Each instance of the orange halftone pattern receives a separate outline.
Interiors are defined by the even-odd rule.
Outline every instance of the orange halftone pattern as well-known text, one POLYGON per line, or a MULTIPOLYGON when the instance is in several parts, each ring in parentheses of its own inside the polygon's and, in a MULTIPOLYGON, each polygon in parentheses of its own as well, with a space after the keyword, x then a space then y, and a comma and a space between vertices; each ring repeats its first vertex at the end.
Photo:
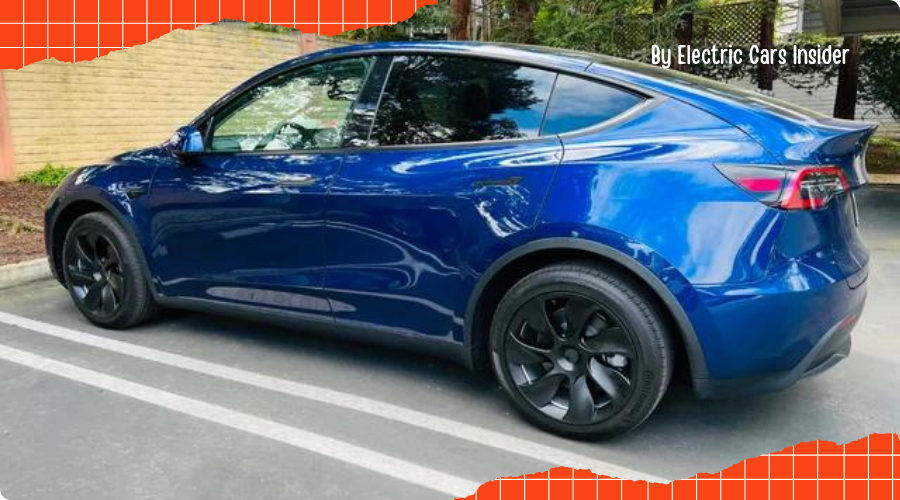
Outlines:
POLYGON ((437 0, 4 0, 0 13, 0 68, 17 69, 34 62, 53 57, 62 61, 74 62, 93 59, 113 51, 145 43, 177 29, 188 29, 225 19, 276 24, 298 29, 305 33, 335 35, 350 30, 394 23, 408 19, 422 5, 437 4, 437 0))
POLYGON ((889 500, 900 494, 900 440, 896 434, 873 434, 866 438, 843 445, 822 441, 803 443, 772 454, 750 459, 713 474, 702 473, 694 477, 665 484, 623 480, 593 474, 589 471, 559 467, 546 472, 514 478, 503 478, 482 485, 476 493, 464 500, 749 500, 765 499, 778 500, 812 500, 816 499, 839 500, 889 500))

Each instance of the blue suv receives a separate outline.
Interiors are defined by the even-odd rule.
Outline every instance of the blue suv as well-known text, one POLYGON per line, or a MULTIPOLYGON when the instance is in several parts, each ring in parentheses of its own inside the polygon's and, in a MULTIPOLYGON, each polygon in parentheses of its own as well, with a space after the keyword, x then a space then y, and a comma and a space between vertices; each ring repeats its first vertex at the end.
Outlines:
POLYGON ((237 315, 352 338, 419 348, 477 369, 491 369, 517 409, 533 423, 556 433, 589 439, 630 431, 652 414, 678 368, 702 398, 778 389, 835 364, 850 352, 850 334, 865 304, 868 253, 858 234, 854 190, 867 182, 863 156, 874 126, 831 119, 776 100, 680 73, 590 54, 503 45, 414 42, 350 46, 297 58, 262 73, 225 96, 164 144, 76 170, 50 199, 46 213, 46 249, 55 274, 87 319, 103 327, 126 328, 147 320, 162 306, 237 315))

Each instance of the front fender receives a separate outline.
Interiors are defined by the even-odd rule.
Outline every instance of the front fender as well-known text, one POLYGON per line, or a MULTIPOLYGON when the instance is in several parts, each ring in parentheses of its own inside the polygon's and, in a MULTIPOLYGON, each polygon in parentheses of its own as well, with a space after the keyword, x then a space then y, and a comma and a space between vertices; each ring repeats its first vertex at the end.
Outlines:
POLYGON ((108 212, 119 222, 133 240, 141 253, 143 270, 149 279, 152 275, 143 256, 146 248, 146 241, 141 230, 143 195, 149 192, 151 178, 146 169, 140 170, 136 167, 130 168, 126 165, 99 165, 80 168, 72 173, 60 187, 56 190, 48 201, 45 213, 45 246, 53 274, 61 281, 60 265, 58 252, 70 224, 79 216, 89 211, 102 210, 108 212))

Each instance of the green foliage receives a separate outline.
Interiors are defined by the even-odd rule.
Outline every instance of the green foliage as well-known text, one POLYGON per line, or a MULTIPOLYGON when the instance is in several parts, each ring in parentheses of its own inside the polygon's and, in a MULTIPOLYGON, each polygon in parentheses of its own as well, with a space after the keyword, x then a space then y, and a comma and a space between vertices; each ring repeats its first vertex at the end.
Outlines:
POLYGON ((17 180, 18 182, 45 186, 56 186, 60 184, 73 169, 73 168, 62 166, 57 166, 47 163, 41 169, 19 175, 17 180))
POLYGON ((287 33, 293 31, 297 31, 293 28, 291 28, 280 25, 267 24, 258 22, 253 22, 248 25, 248 30, 261 32, 266 33, 287 33))
POLYGON ((874 137, 870 140, 869 147, 872 148, 878 148, 891 153, 896 156, 900 157, 900 140, 884 137, 874 137))
POLYGON ((420 7, 408 20, 393 25, 381 26, 375 26, 365 29, 354 30, 343 33, 340 37, 356 41, 373 42, 383 42, 407 40, 414 38, 446 38, 445 32, 451 23, 449 7, 449 0, 438 0, 438 4, 420 7))
POLYGON ((862 101, 879 105, 896 120, 900 120, 900 35, 869 37, 863 38, 862 47, 862 60, 860 72, 861 80, 859 95, 862 101))
POLYGON ((654 44, 664 47, 672 47, 675 42, 673 35, 676 26, 680 26, 682 14, 697 10, 704 5, 703 0, 672 1, 668 9, 652 14, 652 2, 629 0, 544 0, 535 19, 535 31, 539 44, 627 57, 637 52, 649 51, 649 47, 654 44))

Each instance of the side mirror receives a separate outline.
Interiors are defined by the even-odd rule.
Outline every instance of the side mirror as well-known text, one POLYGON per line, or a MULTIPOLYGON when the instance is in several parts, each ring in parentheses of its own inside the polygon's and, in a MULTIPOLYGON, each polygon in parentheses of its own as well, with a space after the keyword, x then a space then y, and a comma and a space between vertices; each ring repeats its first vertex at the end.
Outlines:
POLYGON ((195 154, 204 152, 204 143, 202 135, 196 127, 190 126, 184 126, 177 130, 170 141, 170 143, 175 151, 180 154, 195 154))

